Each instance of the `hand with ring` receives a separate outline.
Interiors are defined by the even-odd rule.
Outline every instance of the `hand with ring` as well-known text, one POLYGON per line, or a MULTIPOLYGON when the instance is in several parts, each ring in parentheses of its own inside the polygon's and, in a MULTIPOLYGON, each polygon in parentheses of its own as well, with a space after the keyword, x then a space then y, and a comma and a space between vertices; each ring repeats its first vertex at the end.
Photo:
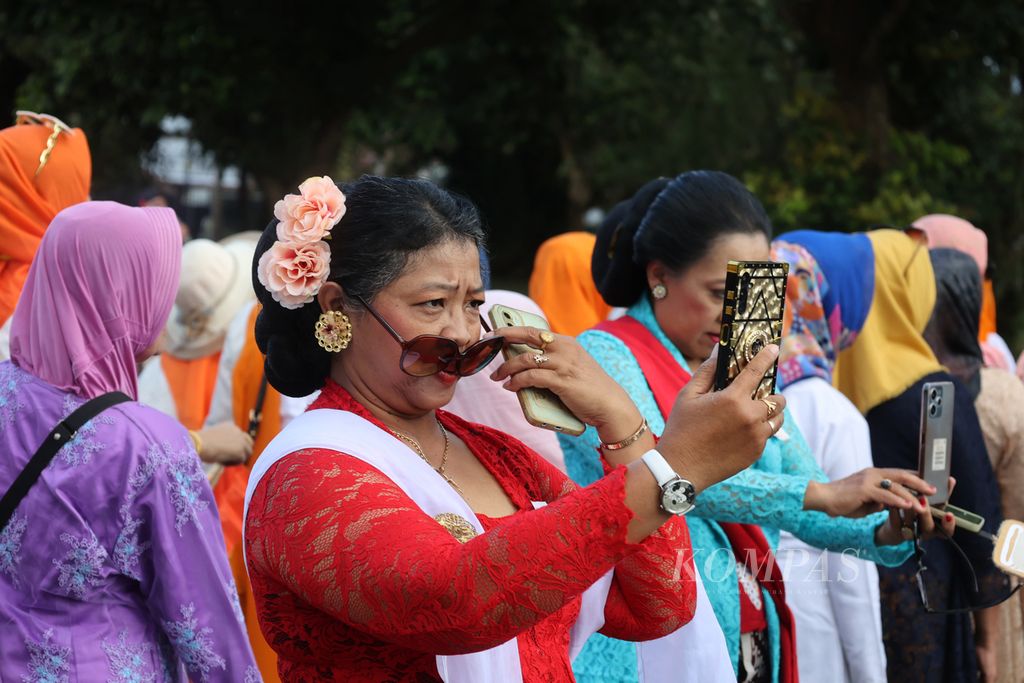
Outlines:
POLYGON ((506 361, 491 375, 491 380, 504 382, 503 386, 511 392, 530 387, 551 389, 577 417, 585 423, 597 427, 604 441, 614 442, 627 436, 635 430, 642 418, 629 396, 578 343, 575 338, 532 327, 507 327, 496 330, 495 334, 505 337, 506 344, 528 348, 525 352, 506 361))
POLYGON ((832 516, 859 518, 890 508, 901 510, 919 512, 926 508, 913 492, 931 495, 936 490, 909 470, 890 468, 866 468, 847 477, 829 482, 810 481, 805 493, 804 508, 824 512, 832 516))

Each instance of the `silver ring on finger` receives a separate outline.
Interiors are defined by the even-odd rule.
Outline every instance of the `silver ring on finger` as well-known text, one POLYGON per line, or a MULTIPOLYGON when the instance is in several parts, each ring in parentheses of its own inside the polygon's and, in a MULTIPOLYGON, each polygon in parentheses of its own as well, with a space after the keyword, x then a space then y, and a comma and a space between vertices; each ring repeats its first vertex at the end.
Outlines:
POLYGON ((532 358, 537 366, 541 366, 549 361, 551 359, 547 355, 541 354, 535 354, 532 358))
POLYGON ((882 489, 889 490, 892 488, 893 482, 887 478, 883 478, 879 483, 879 485, 882 489))

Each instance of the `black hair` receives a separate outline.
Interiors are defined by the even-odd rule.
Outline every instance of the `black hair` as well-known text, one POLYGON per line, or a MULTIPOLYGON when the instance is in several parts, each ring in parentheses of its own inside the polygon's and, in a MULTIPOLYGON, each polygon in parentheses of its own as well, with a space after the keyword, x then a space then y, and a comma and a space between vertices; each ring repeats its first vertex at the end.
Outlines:
POLYGON ((642 186, 631 199, 622 202, 612 209, 600 227, 592 258, 592 274, 596 285, 606 303, 613 306, 632 306, 647 289, 646 266, 656 259, 673 272, 681 272, 704 257, 717 238, 734 233, 761 233, 770 239, 772 230, 770 221, 761 203, 740 181, 728 174, 716 171, 689 171, 672 179, 658 178, 642 186))
MULTIPOLYGON (((354 182, 339 185, 345 196, 346 211, 343 218, 331 231, 331 258, 329 280, 342 286, 348 303, 357 306, 356 295, 371 303, 377 294, 400 276, 415 252, 452 240, 468 240, 485 253, 485 236, 478 210, 468 199, 447 191, 426 180, 364 176, 354 182)), ((277 302, 258 280, 257 268, 261 255, 272 247, 277 238, 275 219, 265 229, 257 247, 252 266, 253 285, 262 308, 256 322, 255 336, 258 347, 265 355, 265 370, 269 383, 283 394, 296 397, 305 396, 322 387, 330 371, 331 354, 319 346, 314 335, 314 326, 322 311, 315 300, 296 309, 286 309, 277 302)))

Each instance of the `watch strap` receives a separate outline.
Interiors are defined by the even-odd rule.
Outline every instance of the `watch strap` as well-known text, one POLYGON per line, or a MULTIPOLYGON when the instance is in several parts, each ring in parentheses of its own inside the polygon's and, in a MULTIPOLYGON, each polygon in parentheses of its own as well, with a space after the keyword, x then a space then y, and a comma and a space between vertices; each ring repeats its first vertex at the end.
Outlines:
POLYGON ((679 476, 660 453, 655 449, 651 449, 644 454, 641 458, 653 475, 658 485, 663 488, 670 480, 679 476))

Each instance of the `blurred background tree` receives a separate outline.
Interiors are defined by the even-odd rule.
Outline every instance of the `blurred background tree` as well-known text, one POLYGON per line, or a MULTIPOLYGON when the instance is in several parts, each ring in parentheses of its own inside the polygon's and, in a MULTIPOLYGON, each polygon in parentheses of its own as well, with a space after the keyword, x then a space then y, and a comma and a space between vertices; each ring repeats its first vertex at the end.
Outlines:
POLYGON ((95 196, 141 181, 140 159, 150 153, 168 114, 190 119, 190 135, 223 166, 238 166, 260 191, 265 210, 243 219, 244 227, 261 228, 273 201, 308 175, 328 172, 340 179, 367 171, 407 174, 431 165, 446 169, 445 184, 478 202, 490 226, 495 272, 502 281, 523 281, 541 239, 579 225, 588 206, 610 207, 650 178, 696 168, 717 168, 738 175, 762 198, 780 232, 794 228, 857 229, 876 224, 902 225, 927 212, 952 212, 969 219, 989 234, 1003 333, 1020 348, 1024 334, 1024 5, 1018 0, 997 0, 980 7, 950 0, 661 0, 645 3, 580 0, 518 1, 411 0, 337 5, 181 1, 79 3, 57 0, 40 5, 5 3, 0 8, 0 110, 22 107, 55 113, 88 130, 94 153, 95 196))

